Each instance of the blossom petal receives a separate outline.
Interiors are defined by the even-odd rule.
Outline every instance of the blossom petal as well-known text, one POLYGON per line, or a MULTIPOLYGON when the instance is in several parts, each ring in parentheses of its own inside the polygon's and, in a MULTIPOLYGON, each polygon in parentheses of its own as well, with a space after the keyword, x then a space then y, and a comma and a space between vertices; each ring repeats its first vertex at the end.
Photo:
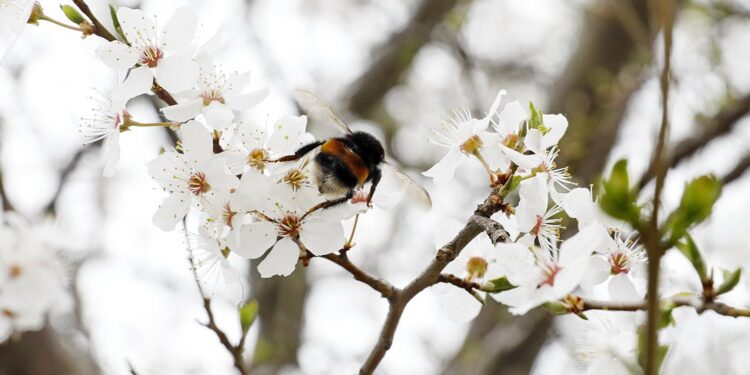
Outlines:
POLYGON ((182 56, 169 56, 159 60, 158 64, 154 70, 154 74, 163 88, 170 92, 177 93, 192 88, 193 83, 198 81, 199 70, 197 64, 188 57, 182 56))
POLYGON ((287 276, 293 272, 298 261, 300 252, 298 245, 288 238, 284 238, 277 243, 261 263, 257 267, 259 272, 263 278, 268 278, 276 275, 287 276))
POLYGON ((239 247, 231 250, 242 257, 250 259, 255 259, 263 255, 277 240, 277 232, 276 225, 270 222, 262 221, 243 225, 240 229, 239 247))
POLYGON ((527 117, 526 113, 521 105, 518 101, 512 101, 514 102, 507 103, 500 113, 496 122, 495 129, 502 138, 510 134, 514 134, 518 132, 520 123, 525 120, 527 117))
POLYGON ((183 122, 193 119, 200 113, 203 106, 202 102, 198 99, 186 101, 167 107, 161 109, 162 112, 169 120, 183 122))
POLYGON ((609 236, 607 230, 601 225, 592 224, 586 227, 570 238, 563 242, 560 249, 559 262, 561 266, 571 263, 579 262, 585 259, 588 262, 589 255, 594 251, 602 248, 609 236))
POLYGON ((525 155, 502 144, 501 143, 500 147, 510 160, 521 168, 526 169, 532 169, 540 165, 542 162, 538 155, 525 155))
POLYGON ((213 151, 213 139, 207 128, 204 125, 197 121, 190 121, 180 127, 180 132, 182 136, 182 144, 185 156, 195 163, 195 165, 207 165, 213 151))
POLYGON ((608 291, 612 300, 616 301, 631 302, 640 300, 641 298, 629 276, 624 274, 613 275, 608 284, 608 291))
POLYGON ((162 204, 157 210, 153 217, 152 221, 156 226, 165 231, 169 231, 173 230, 178 222, 184 218, 190 208, 191 198, 188 193, 175 193, 166 198, 162 204))
POLYGON ((124 107, 129 100, 133 98, 146 93, 150 91, 153 81, 153 75, 148 67, 143 66, 135 69, 132 69, 123 83, 114 91, 112 96, 113 102, 113 106, 116 108, 124 107))
POLYGON ((192 54, 194 48, 192 44, 197 26, 198 22, 198 18, 194 11, 187 7, 183 7, 178 9, 164 27, 164 31, 163 46, 172 53, 179 54, 192 54))
POLYGON ((98 48, 96 52, 97 56, 108 66, 117 69, 127 69, 133 67, 138 62, 139 56, 134 49, 119 41, 112 41, 98 48))
POLYGON ((239 183, 238 179, 235 175, 231 174, 226 164, 226 160, 222 158, 212 158, 205 170, 206 178, 212 189, 217 190, 223 194, 227 194, 232 190, 236 188, 239 183))
POLYGON ((610 275, 610 264, 600 256, 594 255, 590 261, 584 277, 580 285, 586 290, 590 291, 593 287, 602 283, 607 280, 610 275))
POLYGON ((482 304, 465 290, 460 288, 446 285, 444 292, 439 296, 441 305, 450 319, 454 321, 463 323, 468 322, 475 318, 481 310, 482 304))
POLYGON ((147 43, 152 42, 155 38, 155 28, 152 20, 146 16, 142 10, 124 7, 120 7, 117 12, 117 16, 123 32, 129 42, 133 43, 138 40, 147 43))
POLYGON ((346 239, 343 227, 339 222, 324 220, 317 220, 313 217, 305 220, 300 231, 300 239, 306 248, 315 255, 320 256, 328 254, 337 251, 343 246, 346 239))
POLYGON ((550 114, 543 114, 543 124, 550 130, 543 136, 542 143, 543 148, 546 149, 558 143, 567 130, 568 124, 566 117, 560 114, 548 115, 550 114))
POLYGON ((226 105, 235 110, 247 110, 255 106, 260 103, 269 96, 270 91, 267 87, 262 89, 247 93, 227 95, 225 98, 226 105))
POLYGON ((224 132, 231 124, 234 117, 234 112, 227 106, 216 101, 212 101, 208 106, 203 108, 202 111, 208 125, 217 130, 224 132))
POLYGON ((444 186, 453 179, 456 170, 461 163, 466 157, 458 148, 454 146, 449 151, 440 161, 431 168, 423 173, 423 175, 433 178, 436 185, 440 186, 444 186))
POLYGON ((267 148, 272 152, 276 154, 289 154, 296 150, 299 146, 300 138, 305 130, 307 122, 307 116, 285 116, 278 120, 273 126, 273 130, 267 142, 267 148))

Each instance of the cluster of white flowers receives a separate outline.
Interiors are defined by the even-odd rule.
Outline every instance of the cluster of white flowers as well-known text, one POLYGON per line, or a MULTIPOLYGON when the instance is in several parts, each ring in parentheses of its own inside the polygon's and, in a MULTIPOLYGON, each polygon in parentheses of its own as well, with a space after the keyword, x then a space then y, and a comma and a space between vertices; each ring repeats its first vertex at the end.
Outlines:
POLYGON ((63 283, 63 274, 56 261, 53 239, 55 236, 48 232, 45 226, 31 226, 16 216, 8 215, 6 222, 0 225, 0 343, 15 333, 42 329, 48 315, 69 312, 72 306, 72 301, 63 283))
MULTIPOLYGON (((188 8, 179 9, 161 30, 140 10, 120 8, 117 15, 126 40, 110 42, 97 51, 104 64, 120 70, 128 70, 127 78, 104 100, 96 99, 94 113, 82 121, 81 130, 89 143, 104 139, 106 162, 104 174, 111 177, 119 159, 118 134, 134 126, 169 125, 179 133, 180 143, 151 162, 148 167, 150 174, 168 195, 153 217, 154 224, 165 231, 171 231, 194 209, 200 222, 197 232, 189 235, 191 248, 203 251, 196 259, 208 282, 220 280, 235 284, 240 278, 227 259, 232 253, 248 259, 257 259, 267 254, 257 267, 263 277, 292 274, 300 257, 325 255, 343 248, 346 242, 342 221, 367 209, 359 196, 337 208, 319 209, 319 204, 331 198, 320 193, 316 181, 318 172, 314 151, 294 162, 273 162, 278 158, 294 154, 300 147, 315 141, 314 137, 306 132, 307 120, 305 116, 284 116, 271 123, 260 125, 240 120, 243 112, 253 108, 268 96, 268 89, 249 90, 250 73, 224 73, 209 54, 211 41, 200 48, 195 47, 196 15, 188 8), (176 99, 177 103, 161 110, 172 123, 143 124, 135 121, 125 108, 130 99, 150 91, 156 81, 176 99)), ((375 199, 393 192, 387 188, 378 190, 375 199)))
MULTIPOLYGON (((433 143, 450 148, 448 154, 426 173, 440 185, 450 180, 461 162, 475 158, 485 166, 492 182, 514 165, 513 177, 518 181, 518 200, 514 207, 495 214, 492 218, 502 223, 511 234, 509 242, 492 245, 486 236, 477 237, 446 270, 466 281, 480 285, 504 276, 515 288, 491 295, 496 300, 509 306, 512 313, 522 314, 539 305, 562 300, 580 286, 583 292, 619 299, 643 297, 643 279, 644 251, 630 236, 621 236, 623 224, 608 218, 599 208, 588 189, 574 187, 566 168, 560 168, 554 163, 558 153, 557 144, 567 129, 567 121, 563 115, 542 115, 532 106, 530 116, 517 101, 507 103, 500 111, 500 103, 506 92, 500 91, 487 115, 480 120, 462 112, 434 132, 433 143), (578 233, 564 240, 560 237, 563 212, 578 221, 578 233), (603 295, 600 290, 605 283, 609 292, 603 295)), ((476 298, 461 290, 443 289, 444 304, 450 315, 459 320, 469 320, 478 314, 481 304, 476 298)), ((513 203, 509 196, 506 203, 513 203)))

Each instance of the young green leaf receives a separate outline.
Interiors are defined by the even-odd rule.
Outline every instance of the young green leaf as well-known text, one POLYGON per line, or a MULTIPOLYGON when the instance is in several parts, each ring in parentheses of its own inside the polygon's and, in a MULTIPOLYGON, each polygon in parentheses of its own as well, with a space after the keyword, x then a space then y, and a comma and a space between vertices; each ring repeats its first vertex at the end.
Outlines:
POLYGON ((257 300, 251 300, 243 306, 240 310, 240 320, 242 331, 243 333, 247 332, 254 322, 257 316, 259 306, 257 300))
POLYGON ((492 288, 486 291, 490 293, 498 293, 516 288, 516 286, 510 283, 506 276, 502 276, 504 277, 497 278, 489 281, 488 284, 491 284, 492 288))
POLYGON ((699 250, 692 237, 687 233, 683 238, 683 240, 677 243, 676 246, 682 253, 691 263, 702 281, 707 280, 706 266, 701 254, 699 250))
POLYGON ((719 287, 717 291, 717 296, 728 292, 732 290, 737 286, 739 282, 741 277, 742 269, 738 268, 733 272, 723 271, 724 279, 722 283, 719 287))
POLYGON ((599 202, 600 206, 605 212, 612 217, 634 223, 638 221, 640 216, 640 210, 636 203, 637 194, 630 189, 626 160, 620 160, 614 166, 610 175, 609 179, 602 182, 603 194, 599 202))
POLYGON ((677 242, 686 232, 690 227, 703 221, 710 216, 714 204, 719 197, 722 189, 721 182, 713 176, 702 176, 693 180, 687 184, 684 190, 679 207, 673 212, 668 221, 667 227, 671 234, 669 240, 673 243, 677 242))

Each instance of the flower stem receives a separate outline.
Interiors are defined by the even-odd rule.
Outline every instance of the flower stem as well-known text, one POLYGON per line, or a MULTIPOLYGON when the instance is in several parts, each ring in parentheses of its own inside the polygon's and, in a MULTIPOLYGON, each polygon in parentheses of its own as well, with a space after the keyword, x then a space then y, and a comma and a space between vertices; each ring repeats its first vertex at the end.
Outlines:
POLYGON ((474 156, 478 159, 488 174, 490 180, 490 184, 493 185, 497 182, 497 177, 495 173, 494 173, 480 151, 477 150, 472 153, 473 157, 474 156))
POLYGON ((361 214, 356 214, 355 217, 354 222, 350 236, 348 240, 344 245, 344 249, 351 249, 353 246, 353 241, 354 235, 356 231, 360 215, 361 214))
POLYGON ((131 126, 138 127, 167 127, 178 126, 180 123, 170 122, 143 123, 133 120, 127 117, 124 123, 120 129, 121 132, 128 131, 131 126))
POLYGON ((41 15, 38 20, 41 20, 46 21, 59 26, 72 30, 80 32, 85 32, 87 31, 82 28, 73 26, 65 24, 61 22, 51 18, 45 15, 41 15))

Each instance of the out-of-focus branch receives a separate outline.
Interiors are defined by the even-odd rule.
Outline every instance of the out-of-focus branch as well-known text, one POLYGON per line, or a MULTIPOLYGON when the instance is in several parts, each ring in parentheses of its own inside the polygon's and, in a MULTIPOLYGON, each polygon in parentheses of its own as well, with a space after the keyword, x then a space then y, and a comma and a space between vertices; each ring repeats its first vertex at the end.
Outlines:
POLYGON ((48 325, 38 331, 24 332, 19 339, 11 339, 0 345, 0 374, 45 375, 49 374, 70 375, 91 375, 99 373, 98 368, 90 357, 83 356, 71 349, 70 343, 65 341, 48 325))
POLYGON ((13 205, 9 199, 5 190, 4 183, 4 181, 2 171, 0 171, 0 202, 2 202, 2 209, 5 211, 11 211, 15 210, 13 205))
POLYGON ((746 154, 735 166, 731 171, 722 178, 722 184, 726 185, 741 177, 747 170, 750 166, 750 153, 746 154))
POLYGON ((352 263, 344 251, 339 254, 329 254, 322 257, 338 265, 350 273, 351 273, 354 279, 366 284, 376 291, 380 293, 383 298, 390 298, 394 295, 396 288, 388 282, 379 278, 370 275, 352 263))
POLYGON ((424 0, 404 28, 393 34, 385 44, 377 48, 376 58, 369 68, 352 86, 350 99, 348 107, 350 111, 364 118, 372 118, 375 111, 383 98, 401 79, 403 75, 408 69, 417 53, 430 39, 431 32, 443 21, 445 16, 458 4, 459 0, 424 0))
MULTIPOLYGON (((691 299, 679 298, 677 299, 670 299, 659 301, 667 305, 671 305, 676 307, 687 306, 695 308, 698 313, 702 313, 706 311, 713 311, 720 315, 735 317, 750 317, 750 309, 744 308, 736 308, 721 302, 711 301, 705 301, 697 298, 691 299)), ((583 305, 582 311, 596 310, 609 311, 644 311, 648 309, 648 305, 647 301, 643 301, 628 303, 622 303, 582 299, 583 305)))
MULTIPOLYGON (((668 158, 668 166, 673 167, 700 150, 709 143, 715 139, 731 132, 736 126, 750 111, 750 93, 737 100, 720 111, 709 120, 704 131, 700 134, 687 139, 676 145, 668 158)), ((653 163, 639 181, 639 187, 644 187, 650 180, 654 178, 654 169, 653 163)))

